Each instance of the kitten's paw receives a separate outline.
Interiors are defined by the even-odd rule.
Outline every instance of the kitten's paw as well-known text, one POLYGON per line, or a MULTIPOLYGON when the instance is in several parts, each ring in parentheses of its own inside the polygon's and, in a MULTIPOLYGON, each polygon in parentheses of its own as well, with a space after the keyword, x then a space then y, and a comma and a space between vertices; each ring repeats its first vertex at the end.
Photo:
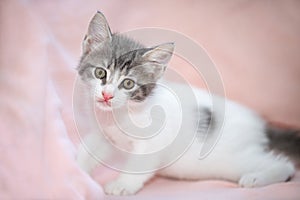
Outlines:
POLYGON ((239 185, 242 187, 248 187, 248 188, 264 186, 265 184, 262 178, 260 173, 252 173, 250 174, 246 174, 241 177, 239 181, 239 185))
POLYGON ((258 172, 249 173, 242 176, 239 181, 239 185, 243 187, 250 187, 248 188, 254 187, 258 187, 265 186, 271 184, 277 183, 284 182, 288 180, 293 176, 294 172, 294 167, 293 165, 288 163, 284 165, 271 168, 258 172))
POLYGON ((132 195, 139 191, 143 186, 144 185, 136 183, 132 183, 128 182, 126 183, 123 181, 118 180, 107 183, 104 187, 104 190, 106 194, 111 195, 132 195))

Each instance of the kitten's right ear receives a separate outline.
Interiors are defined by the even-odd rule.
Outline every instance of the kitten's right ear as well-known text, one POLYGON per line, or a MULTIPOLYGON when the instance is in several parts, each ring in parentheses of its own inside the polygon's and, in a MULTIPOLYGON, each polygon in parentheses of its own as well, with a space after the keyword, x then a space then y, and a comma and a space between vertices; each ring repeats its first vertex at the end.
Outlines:
POLYGON ((82 46, 83 44, 83 54, 87 54, 92 50, 99 44, 106 40, 111 39, 112 35, 109 26, 105 17, 100 11, 97 11, 97 12, 94 16, 90 22, 88 29, 88 31, 85 37, 82 46))

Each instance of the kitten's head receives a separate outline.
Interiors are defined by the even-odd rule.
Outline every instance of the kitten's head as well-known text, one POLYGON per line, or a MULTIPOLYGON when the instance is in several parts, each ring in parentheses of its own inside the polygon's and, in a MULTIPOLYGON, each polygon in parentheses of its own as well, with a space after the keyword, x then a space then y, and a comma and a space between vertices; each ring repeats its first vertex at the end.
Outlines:
POLYGON ((83 52, 80 63, 78 67, 79 74, 84 82, 89 86, 93 98, 98 107, 103 110, 109 110, 123 106, 129 101, 141 102, 149 96, 155 87, 157 80, 161 78, 172 55, 174 48, 174 44, 170 43, 162 44, 151 48, 147 48, 131 39, 119 34, 112 34, 103 13, 97 12, 90 22, 87 34, 84 39, 83 44, 83 52))

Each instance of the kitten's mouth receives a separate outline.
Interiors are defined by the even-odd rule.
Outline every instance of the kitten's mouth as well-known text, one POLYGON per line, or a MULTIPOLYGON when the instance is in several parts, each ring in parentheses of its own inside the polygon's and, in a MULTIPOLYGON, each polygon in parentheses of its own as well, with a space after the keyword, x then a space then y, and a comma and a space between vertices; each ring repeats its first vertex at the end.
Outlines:
POLYGON ((103 105, 111 107, 111 105, 112 105, 110 101, 108 101, 101 99, 97 99, 97 103, 103 105))
POLYGON ((104 110, 110 110, 112 109, 112 105, 111 101, 106 101, 103 99, 97 98, 96 100, 96 104, 99 109, 104 110))

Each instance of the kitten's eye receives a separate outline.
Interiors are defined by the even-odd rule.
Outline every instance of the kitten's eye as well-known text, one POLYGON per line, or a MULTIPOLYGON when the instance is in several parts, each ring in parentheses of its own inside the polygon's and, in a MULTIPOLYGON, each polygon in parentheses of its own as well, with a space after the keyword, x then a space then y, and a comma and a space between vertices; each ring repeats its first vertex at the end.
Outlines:
POLYGON ((125 79, 122 84, 124 88, 128 90, 133 88, 135 84, 135 82, 133 80, 129 79, 125 79))
POLYGON ((106 71, 102 68, 96 68, 94 72, 96 78, 101 79, 105 78, 106 76, 106 71))

